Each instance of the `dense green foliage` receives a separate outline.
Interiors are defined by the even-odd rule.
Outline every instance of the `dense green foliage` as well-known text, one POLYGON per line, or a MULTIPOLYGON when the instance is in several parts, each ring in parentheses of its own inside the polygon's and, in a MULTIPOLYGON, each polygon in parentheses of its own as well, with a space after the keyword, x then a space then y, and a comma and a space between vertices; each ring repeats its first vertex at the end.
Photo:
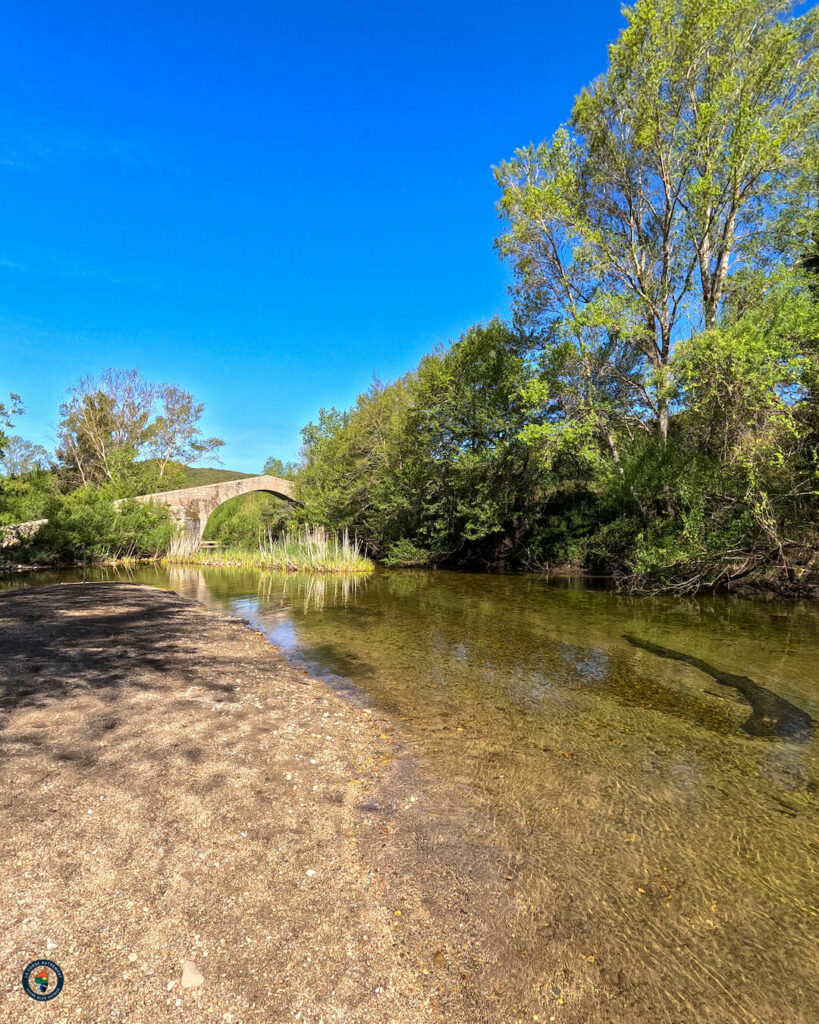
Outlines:
POLYGON ((567 415, 562 400, 563 365, 540 356, 529 339, 496 321, 470 330, 449 349, 426 357, 415 372, 386 387, 374 386, 347 412, 328 411, 305 429, 305 464, 297 483, 309 520, 355 529, 389 565, 512 565, 572 564, 615 573, 647 585, 692 587, 736 577, 740 571, 770 563, 798 565, 813 542, 819 504, 819 418, 815 399, 819 370, 819 311, 810 291, 797 276, 785 275, 765 287, 758 303, 741 314, 678 343, 669 364, 674 413, 664 439, 650 422, 641 428, 615 423, 617 455, 585 417, 567 415))
POLYGON ((464 562, 478 552, 493 552, 501 544, 517 551, 541 514, 543 468, 521 435, 526 423, 523 391, 528 375, 527 341, 497 320, 486 326, 473 328, 451 349, 424 357, 417 371, 388 386, 374 385, 348 413, 322 412, 318 422, 304 429, 305 464, 298 479, 298 494, 305 500, 307 518, 335 529, 353 525, 378 554, 397 564, 417 564, 428 560, 464 562))
POLYGON ((610 69, 578 97, 569 123, 548 142, 522 149, 496 170, 506 228, 497 246, 516 274, 514 327, 495 322, 468 330, 451 348, 426 357, 415 372, 386 387, 374 386, 348 412, 324 412, 303 431, 305 464, 298 487, 311 519, 356 529, 391 564, 572 564, 615 572, 632 584, 686 589, 733 579, 767 564, 780 564, 791 577, 810 556, 817 516, 816 328, 817 10, 795 19, 781 0, 642 0, 626 12, 629 24, 610 52, 610 69))
POLYGON ((38 505, 38 517, 48 520, 32 538, 25 537, 10 550, 16 559, 32 564, 60 561, 68 563, 87 558, 94 560, 132 559, 157 557, 168 548, 173 532, 167 509, 127 499, 117 506, 110 487, 94 488, 85 487, 65 496, 49 491, 38 505))
POLYGON ((292 509, 288 504, 267 493, 261 492, 245 495, 232 499, 217 507, 208 520, 204 540, 216 541, 223 545, 254 549, 269 536, 280 534, 292 520, 292 509))
POLYGON ((146 557, 156 557, 168 548, 172 534, 172 526, 166 508, 127 499, 116 508, 108 488, 83 488, 66 497, 54 497, 45 508, 47 523, 36 537, 36 544, 52 558, 55 553, 62 561, 72 561, 86 553, 95 559, 122 559, 146 557))

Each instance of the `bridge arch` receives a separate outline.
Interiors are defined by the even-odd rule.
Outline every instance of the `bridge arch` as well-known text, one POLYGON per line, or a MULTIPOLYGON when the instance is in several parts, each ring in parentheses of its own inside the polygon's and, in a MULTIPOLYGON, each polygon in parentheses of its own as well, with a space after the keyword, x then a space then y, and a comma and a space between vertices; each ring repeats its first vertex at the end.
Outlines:
POLYGON ((168 506, 173 521, 182 528, 184 542, 193 549, 198 548, 202 540, 207 522, 214 510, 225 502, 245 494, 256 492, 268 493, 294 504, 301 504, 294 498, 292 481, 264 474, 206 485, 140 496, 135 500, 168 506))

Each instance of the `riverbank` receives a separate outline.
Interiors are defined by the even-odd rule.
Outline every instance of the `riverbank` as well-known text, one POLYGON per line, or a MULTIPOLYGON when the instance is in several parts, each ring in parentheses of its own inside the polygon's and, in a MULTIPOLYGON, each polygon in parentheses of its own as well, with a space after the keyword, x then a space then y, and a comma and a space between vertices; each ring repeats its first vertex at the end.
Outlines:
POLYGON ((264 638, 237 619, 207 610, 175 594, 140 585, 95 583, 37 587, 0 593, 3 658, 0 667, 0 803, 0 943, 4 961, 0 1021, 18 1023, 37 1010, 18 980, 26 963, 45 956, 59 963, 66 988, 49 1008, 53 1021, 302 1021, 397 1022, 510 1020, 512 995, 502 956, 510 902, 502 857, 476 821, 429 794, 388 719, 338 695, 287 662, 264 638), (182 964, 190 959, 205 980, 199 987, 181 988, 182 964))
POLYGON ((0 529, 0 573, 5 565, 9 572, 21 566, 20 559, 25 559, 27 566, 60 568, 82 564, 111 565, 156 562, 160 564, 257 569, 262 571, 324 575, 341 574, 368 574, 374 570, 374 563, 365 553, 364 546, 345 529, 336 534, 318 526, 304 525, 297 530, 261 536, 250 546, 206 541, 184 534, 168 535, 160 544, 155 536, 152 543, 139 545, 131 538, 119 545, 103 543, 101 536, 97 543, 76 547, 58 534, 38 546, 39 536, 30 537, 28 544, 20 544, 19 539, 3 548, 3 533, 24 526, 48 526, 48 519, 0 529))
POLYGON ((270 571, 327 574, 373 572, 374 564, 365 554, 357 538, 351 538, 346 528, 339 534, 331 533, 320 527, 305 526, 295 532, 287 531, 277 537, 270 533, 251 548, 234 545, 207 547, 208 542, 193 550, 181 539, 173 543, 163 562, 167 564, 201 565, 217 567, 248 568, 270 571))

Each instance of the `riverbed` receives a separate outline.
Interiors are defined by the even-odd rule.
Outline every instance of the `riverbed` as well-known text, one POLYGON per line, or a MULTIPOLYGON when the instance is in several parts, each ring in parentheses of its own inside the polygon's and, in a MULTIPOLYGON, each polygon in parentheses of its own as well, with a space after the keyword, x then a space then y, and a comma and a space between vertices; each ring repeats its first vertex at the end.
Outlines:
MULTIPOLYGON (((515 910, 508 936, 510 975, 545 998, 556 1020, 604 1020, 808 1022, 819 1018, 815 973, 819 684, 819 610, 812 604, 726 598, 629 598, 584 581, 548 582, 539 578, 400 571, 353 579, 285 577, 251 571, 144 568, 133 571, 97 569, 91 578, 122 579, 164 587, 250 621, 293 659, 351 700, 391 715, 432 789, 468 804, 488 826, 507 858, 504 880, 515 910)), ((48 583, 69 575, 39 574, 11 580, 12 585, 48 583)))

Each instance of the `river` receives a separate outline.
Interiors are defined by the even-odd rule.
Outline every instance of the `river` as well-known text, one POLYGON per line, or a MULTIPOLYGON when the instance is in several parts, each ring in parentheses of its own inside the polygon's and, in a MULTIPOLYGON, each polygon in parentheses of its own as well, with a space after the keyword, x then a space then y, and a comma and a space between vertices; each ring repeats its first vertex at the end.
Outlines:
MULTIPOLYGON (((548 582, 538 577, 395 571, 351 579, 288 577, 241 570, 145 569, 93 571, 91 579, 124 579, 168 588, 251 621, 287 653, 351 697, 390 711, 431 785, 475 805, 505 852, 505 878, 519 910, 510 943, 530 966, 531 983, 549 986, 557 1013, 583 985, 595 984, 621 1006, 630 1000, 639 1020, 803 1022, 819 1020, 816 985, 817 811, 819 692, 819 608, 811 604, 727 598, 629 598, 583 581, 548 582), (552 965, 541 978, 535 960, 539 956, 552 965)), ((26 586, 76 578, 76 574, 40 573, 0 583, 26 586)))

